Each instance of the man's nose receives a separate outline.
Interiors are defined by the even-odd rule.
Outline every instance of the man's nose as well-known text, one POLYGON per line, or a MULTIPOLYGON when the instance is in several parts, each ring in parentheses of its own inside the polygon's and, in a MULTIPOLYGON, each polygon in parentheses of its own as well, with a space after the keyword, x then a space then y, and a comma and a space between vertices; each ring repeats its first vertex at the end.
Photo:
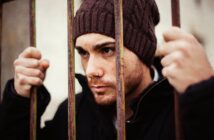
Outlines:
POLYGON ((101 62, 98 58, 94 58, 93 55, 91 58, 90 56, 86 69, 86 76, 90 78, 97 77, 102 77, 104 73, 103 67, 101 62))

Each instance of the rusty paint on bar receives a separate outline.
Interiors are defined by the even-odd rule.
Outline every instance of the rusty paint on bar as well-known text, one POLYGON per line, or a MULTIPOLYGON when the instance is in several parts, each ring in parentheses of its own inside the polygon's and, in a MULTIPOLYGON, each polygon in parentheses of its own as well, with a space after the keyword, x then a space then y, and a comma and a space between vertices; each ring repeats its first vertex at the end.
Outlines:
MULTIPOLYGON (((182 131, 181 121, 180 106, 180 102, 179 98, 180 96, 178 92, 174 91, 174 103, 175 119, 175 134, 176 140, 184 140, 184 137, 182 131)), ((171 0, 172 21, 172 25, 175 26, 179 27, 181 26, 180 19, 180 4, 179 0, 171 0)))
POLYGON ((116 44, 115 42, 116 50, 116 70, 117 88, 117 128, 118 126, 117 135, 117 140, 124 140, 126 139, 125 124, 125 95, 124 80, 124 76, 123 78, 124 72, 124 62, 123 37, 123 17, 122 4, 122 0, 114 0, 115 27, 115 34, 116 44))
POLYGON ((172 25, 175 26, 180 27, 181 26, 180 19, 180 4, 179 0, 171 0, 171 4, 172 18, 172 25))
POLYGON ((184 137, 182 132, 181 121, 180 106, 179 98, 180 96, 178 92, 174 91, 174 104, 175 118, 175 132, 176 140, 184 140, 184 137))
MULTIPOLYGON (((37 138, 37 133, 36 135, 37 127, 37 95, 37 91, 36 87, 33 87, 31 91, 31 96, 30 113, 30 140, 36 140, 37 138)), ((36 19, 35 15, 36 17, 35 11, 36 5, 35 0, 30 0, 29 3, 29 9, 30 25, 30 46, 35 47, 36 47, 36 19)))
POLYGON ((30 46, 35 47, 36 47, 36 15, 35 11, 36 5, 35 0, 30 0, 30 46))
POLYGON ((31 96, 30 112, 30 140, 36 140, 37 138, 36 130, 37 128, 37 93, 36 95, 37 90, 34 86, 32 89, 31 96))
POLYGON ((74 18, 74 0, 67 0, 67 6, 68 12, 67 10, 68 16, 68 140, 76 140, 76 123, 75 99, 75 65, 74 48, 73 36, 74 18))

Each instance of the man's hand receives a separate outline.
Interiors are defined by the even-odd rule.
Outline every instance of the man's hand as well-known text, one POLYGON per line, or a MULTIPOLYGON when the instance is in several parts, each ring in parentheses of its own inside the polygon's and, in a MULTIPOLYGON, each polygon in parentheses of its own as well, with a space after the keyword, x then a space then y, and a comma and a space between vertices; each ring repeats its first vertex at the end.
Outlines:
POLYGON ((208 63, 208 59, 204 50, 200 44, 195 38, 195 37, 190 34, 187 33, 176 27, 173 27, 168 30, 164 32, 163 36, 165 41, 160 47, 159 52, 161 56, 163 56, 161 63, 163 66, 162 73, 174 87, 179 93, 184 93, 187 88, 187 87, 191 85, 210 78, 210 77, 214 75, 214 72, 209 62, 208 63))
POLYGON ((15 89, 18 94, 24 97, 30 97, 30 93, 32 86, 38 86, 42 85, 45 78, 45 73, 48 67, 49 67, 49 63, 47 60, 43 59, 41 59, 42 57, 40 51, 35 48, 31 47, 29 47, 25 49, 14 62, 15 73, 14 82, 15 89))

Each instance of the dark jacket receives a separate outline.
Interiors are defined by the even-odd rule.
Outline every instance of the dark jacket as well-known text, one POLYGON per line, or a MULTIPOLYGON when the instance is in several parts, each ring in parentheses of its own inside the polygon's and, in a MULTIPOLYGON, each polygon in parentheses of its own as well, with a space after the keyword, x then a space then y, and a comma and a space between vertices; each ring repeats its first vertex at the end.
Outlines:
MULTIPOLYGON (((173 89, 165 79, 159 81, 152 84, 142 93, 140 98, 136 99, 131 106, 134 111, 134 115, 126 123, 126 140, 174 140, 175 138, 174 116, 173 89)), ((195 140, 199 139, 201 140, 214 139, 214 126, 214 76, 208 80, 194 85, 188 88, 185 94, 180 96, 180 101, 182 117, 182 129, 186 140, 195 140)), ((80 75, 76 75, 83 88, 83 90, 81 94, 76 95, 76 116, 77 140, 116 140, 116 131, 114 123, 115 113, 115 105, 107 107, 98 106, 94 101, 93 97, 84 77, 80 75)), ((15 91, 13 85, 13 81, 9 81, 4 92, 4 99, 1 105, 0 124, 0 140, 29 140, 29 106, 30 102, 29 99, 18 96, 15 91)), ((59 107, 52 121, 47 121, 45 127, 42 129, 38 129, 38 140, 67 140, 67 99, 59 107)), ((40 117, 44 111, 50 99, 48 92, 43 86, 38 89, 38 122, 40 121, 40 117)))

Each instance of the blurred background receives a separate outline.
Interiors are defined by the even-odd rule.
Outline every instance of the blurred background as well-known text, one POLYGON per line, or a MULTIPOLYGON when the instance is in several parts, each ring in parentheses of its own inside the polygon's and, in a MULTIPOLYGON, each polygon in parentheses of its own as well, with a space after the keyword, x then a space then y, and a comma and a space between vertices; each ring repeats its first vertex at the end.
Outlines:
MULTIPOLYGON (((44 58, 49 59, 50 63, 50 67, 47 73, 47 77, 44 83, 51 94, 51 101, 42 117, 42 126, 44 121, 52 118, 58 106, 67 96, 68 91, 67 65, 67 0, 36 0, 36 15, 37 37, 37 47, 42 53, 44 58)), ((2 92, 7 80, 13 78, 14 73, 13 62, 18 56, 29 44, 29 0, 16 0, 2 4, 2 25, 1 58, 1 87, 2 92)), ((214 67, 214 27, 213 29, 214 21, 214 0, 180 0, 181 14, 181 25, 183 29, 194 34, 204 47, 211 63, 214 67)), ((162 32, 171 26, 171 13, 170 0, 156 0, 160 11, 161 21, 157 27, 156 32, 158 39, 158 43, 162 43, 162 32)), ((81 65, 77 55, 76 58, 76 73, 82 73, 81 65)), ((81 0, 75 0, 75 10, 79 7, 81 0)), ((78 93, 82 90, 76 81, 76 92, 78 93)))

